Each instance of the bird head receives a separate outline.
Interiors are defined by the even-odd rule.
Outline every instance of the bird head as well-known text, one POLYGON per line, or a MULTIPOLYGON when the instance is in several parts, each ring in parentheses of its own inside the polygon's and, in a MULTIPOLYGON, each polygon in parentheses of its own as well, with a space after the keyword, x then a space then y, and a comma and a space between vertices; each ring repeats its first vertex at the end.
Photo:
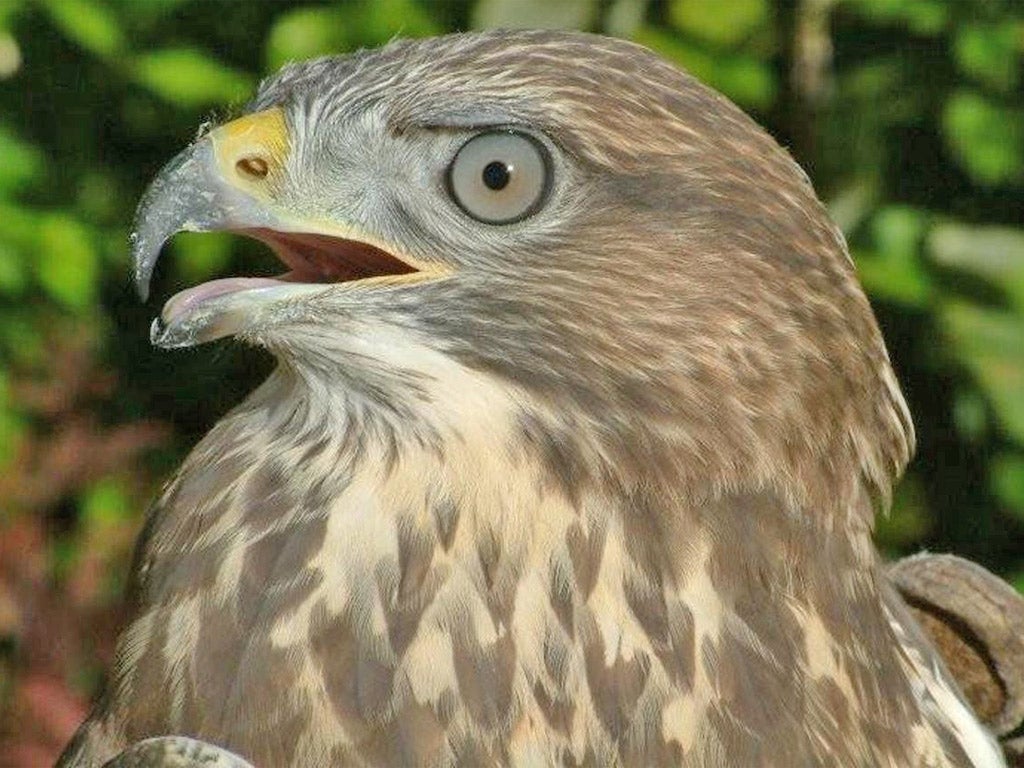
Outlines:
POLYGON ((607 466, 641 484, 656 476, 680 489, 776 484, 806 501, 862 492, 885 496, 912 451, 912 429, 878 329, 843 242, 801 169, 769 136, 730 102, 638 45, 589 35, 557 32, 491 32, 393 43, 381 49, 293 64, 264 82, 243 116, 207 131, 160 173, 140 205, 133 242, 137 283, 145 296, 163 242, 178 230, 236 232, 267 243, 289 270, 283 276, 216 279, 173 296, 153 325, 153 342, 163 347, 188 346, 227 336, 266 347, 304 380, 371 391, 383 409, 394 413, 394 401, 420 399, 425 414, 437 398, 460 400, 482 376, 503 391, 526 442, 538 444, 566 478, 607 466), (473 372, 431 389, 442 369, 473 372))

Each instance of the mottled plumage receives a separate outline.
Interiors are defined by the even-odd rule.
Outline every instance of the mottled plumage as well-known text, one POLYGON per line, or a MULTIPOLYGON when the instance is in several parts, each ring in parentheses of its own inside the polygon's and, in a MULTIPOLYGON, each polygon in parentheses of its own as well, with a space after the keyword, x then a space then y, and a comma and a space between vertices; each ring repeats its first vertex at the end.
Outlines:
POLYGON ((183 733, 229 748, 257 766, 364 765, 999 765, 998 755, 884 575, 871 540, 872 522, 913 450, 913 430, 880 335, 841 237, 793 159, 731 103, 636 45, 577 33, 478 33, 390 44, 383 49, 289 66, 262 85, 247 113, 259 116, 260 164, 234 165, 233 146, 251 137, 225 126, 202 138, 163 174, 142 206, 136 250, 144 282, 163 238, 179 228, 243 230, 285 251, 310 247, 296 232, 346 232, 348 281, 301 286, 271 301, 258 291, 169 303, 153 337, 170 347, 230 334, 273 351, 280 363, 273 375, 199 444, 150 511, 134 571, 135 616, 123 635, 107 694, 68 750, 66 765, 99 765, 138 739, 183 733), (511 225, 482 224, 452 203, 444 172, 466 140, 486 128, 525 130, 550 153, 552 185, 538 211, 511 225), (200 185, 211 184, 200 217, 163 223, 200 185), (388 253, 407 269, 368 269, 380 252, 352 249, 356 239, 388 253), (228 170, 207 182, 214 159, 228 170))

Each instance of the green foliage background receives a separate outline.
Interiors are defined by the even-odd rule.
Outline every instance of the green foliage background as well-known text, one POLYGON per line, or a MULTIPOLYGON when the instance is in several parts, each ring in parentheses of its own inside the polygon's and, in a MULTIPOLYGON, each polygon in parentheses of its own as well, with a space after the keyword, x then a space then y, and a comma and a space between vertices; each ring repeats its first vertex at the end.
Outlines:
MULTIPOLYGON (((133 208, 148 178, 192 137, 200 123, 244 102, 258 80, 286 61, 380 44, 391 38, 494 26, 561 26, 599 31, 643 42, 719 89, 753 114, 805 166, 848 238, 864 284, 872 297, 919 431, 919 451, 888 518, 879 522, 879 541, 891 556, 925 547, 972 556, 1024 588, 1024 4, 1016 0, 740 0, 463 0, 306 3, 183 0, 0 0, 0 537, 0 648, 0 703, 18 700, 17 680, 39 667, 83 701, 93 690, 110 638, 131 541, 148 498, 190 445, 270 368, 263 355, 227 344, 171 354, 149 348, 147 327, 158 306, 139 306, 129 288, 127 239, 133 208), (61 651, 52 659, 27 650, 40 619, 56 606, 72 618, 61 651)), ((154 290, 160 301, 188 283, 272 262, 257 249, 219 236, 178 237, 154 290)))

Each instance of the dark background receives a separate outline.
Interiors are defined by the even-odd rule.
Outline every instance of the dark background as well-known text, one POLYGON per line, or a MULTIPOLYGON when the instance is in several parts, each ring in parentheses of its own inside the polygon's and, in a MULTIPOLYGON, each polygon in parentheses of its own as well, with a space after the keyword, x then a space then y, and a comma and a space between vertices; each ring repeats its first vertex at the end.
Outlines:
POLYGON ((264 355, 223 343, 189 351, 159 352, 148 345, 148 323, 171 292, 214 275, 258 272, 274 260, 250 246, 219 236, 178 236, 157 277, 154 304, 140 306, 129 287, 127 236, 135 203, 151 174, 191 139, 200 123, 244 102, 259 78, 288 60, 381 44, 396 35, 419 36, 479 27, 560 26, 599 31, 645 43, 728 95, 758 119, 802 163, 845 232, 884 331, 918 429, 918 452, 889 516, 879 522, 879 543, 889 557, 925 548, 970 555, 1024 589, 1024 90, 1024 4, 1016 0, 673 0, 477 0, 305 3, 178 0, 1 0, 0 5, 0 765, 47 765, 83 715, 112 650, 128 556, 146 503, 191 445, 270 368, 264 355))

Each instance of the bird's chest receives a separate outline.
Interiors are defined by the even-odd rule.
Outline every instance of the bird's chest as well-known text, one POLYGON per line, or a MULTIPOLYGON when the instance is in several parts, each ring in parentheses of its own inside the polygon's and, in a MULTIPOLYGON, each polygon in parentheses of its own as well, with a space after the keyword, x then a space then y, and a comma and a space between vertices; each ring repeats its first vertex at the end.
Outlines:
MULTIPOLYGON (((231 748, 260 765, 405 765, 611 763, 636 764, 712 764, 730 749, 742 765, 760 762, 769 743, 779 765, 808 755, 822 745, 860 755, 873 710, 830 712, 878 680, 903 681, 888 647, 863 648, 852 635, 835 641, 845 617, 791 599, 786 567, 773 576, 771 555, 760 555, 763 569, 740 563, 724 581, 720 546, 679 512, 675 528, 653 526, 651 513, 612 496, 585 490, 574 497, 529 463, 511 461, 497 452, 469 452, 443 461, 409 454, 394 462, 371 461, 346 476, 337 493, 254 470, 240 484, 176 519, 172 508, 190 504, 191 484, 202 490, 203 473, 196 473, 168 503, 172 511, 153 535, 147 604, 126 635, 115 702, 129 738, 184 732, 231 748), (745 584, 746 571, 777 582, 769 588, 745 584), (198 514, 206 520, 200 532, 188 529, 198 514), (805 725, 823 723, 815 736, 805 725)), ((909 709, 903 682, 893 682, 872 704, 885 724, 909 709)))
POLYGON ((335 762, 422 765, 478 764, 489 758, 505 763, 547 764, 568 754, 593 756, 614 749, 615 741, 644 716, 639 709, 645 696, 658 698, 657 711, 676 693, 692 685, 693 624, 690 616, 644 615, 658 610, 648 597, 628 594, 634 566, 610 509, 597 502, 573 504, 539 478, 482 466, 454 477, 435 467, 409 465, 382 479, 376 474, 357 475, 316 527, 317 544, 278 541, 273 561, 289 560, 288 549, 304 550, 302 569, 275 567, 273 576, 253 590, 264 596, 261 612, 248 618, 248 634, 265 633, 266 674, 256 672, 238 702, 264 700, 283 725, 300 716, 291 762, 307 763, 328 752, 335 762), (656 655, 660 652, 675 670, 669 679, 656 655), (266 696, 263 690, 281 690, 283 681, 289 697, 266 696), (282 667, 292 670, 287 681, 278 679, 282 667))
POLYGON ((488 755, 503 762, 546 763, 565 754, 599 756, 631 729, 653 730, 644 738, 662 741, 660 713, 694 688, 694 616, 680 605, 669 611, 653 574, 645 573, 611 506, 597 497, 571 501, 538 474, 494 466, 495 456, 464 457, 457 474, 434 462, 406 460, 383 472, 377 464, 351 475, 339 495, 302 503, 270 478, 254 475, 228 505, 248 505, 217 526, 230 534, 195 537, 189 551, 158 556, 152 578, 159 582, 152 604, 132 629, 148 638, 134 662, 134 690, 160 691, 134 720, 163 719, 139 729, 192 733, 231 747, 265 765, 359 762, 427 765, 478 762, 488 755))

